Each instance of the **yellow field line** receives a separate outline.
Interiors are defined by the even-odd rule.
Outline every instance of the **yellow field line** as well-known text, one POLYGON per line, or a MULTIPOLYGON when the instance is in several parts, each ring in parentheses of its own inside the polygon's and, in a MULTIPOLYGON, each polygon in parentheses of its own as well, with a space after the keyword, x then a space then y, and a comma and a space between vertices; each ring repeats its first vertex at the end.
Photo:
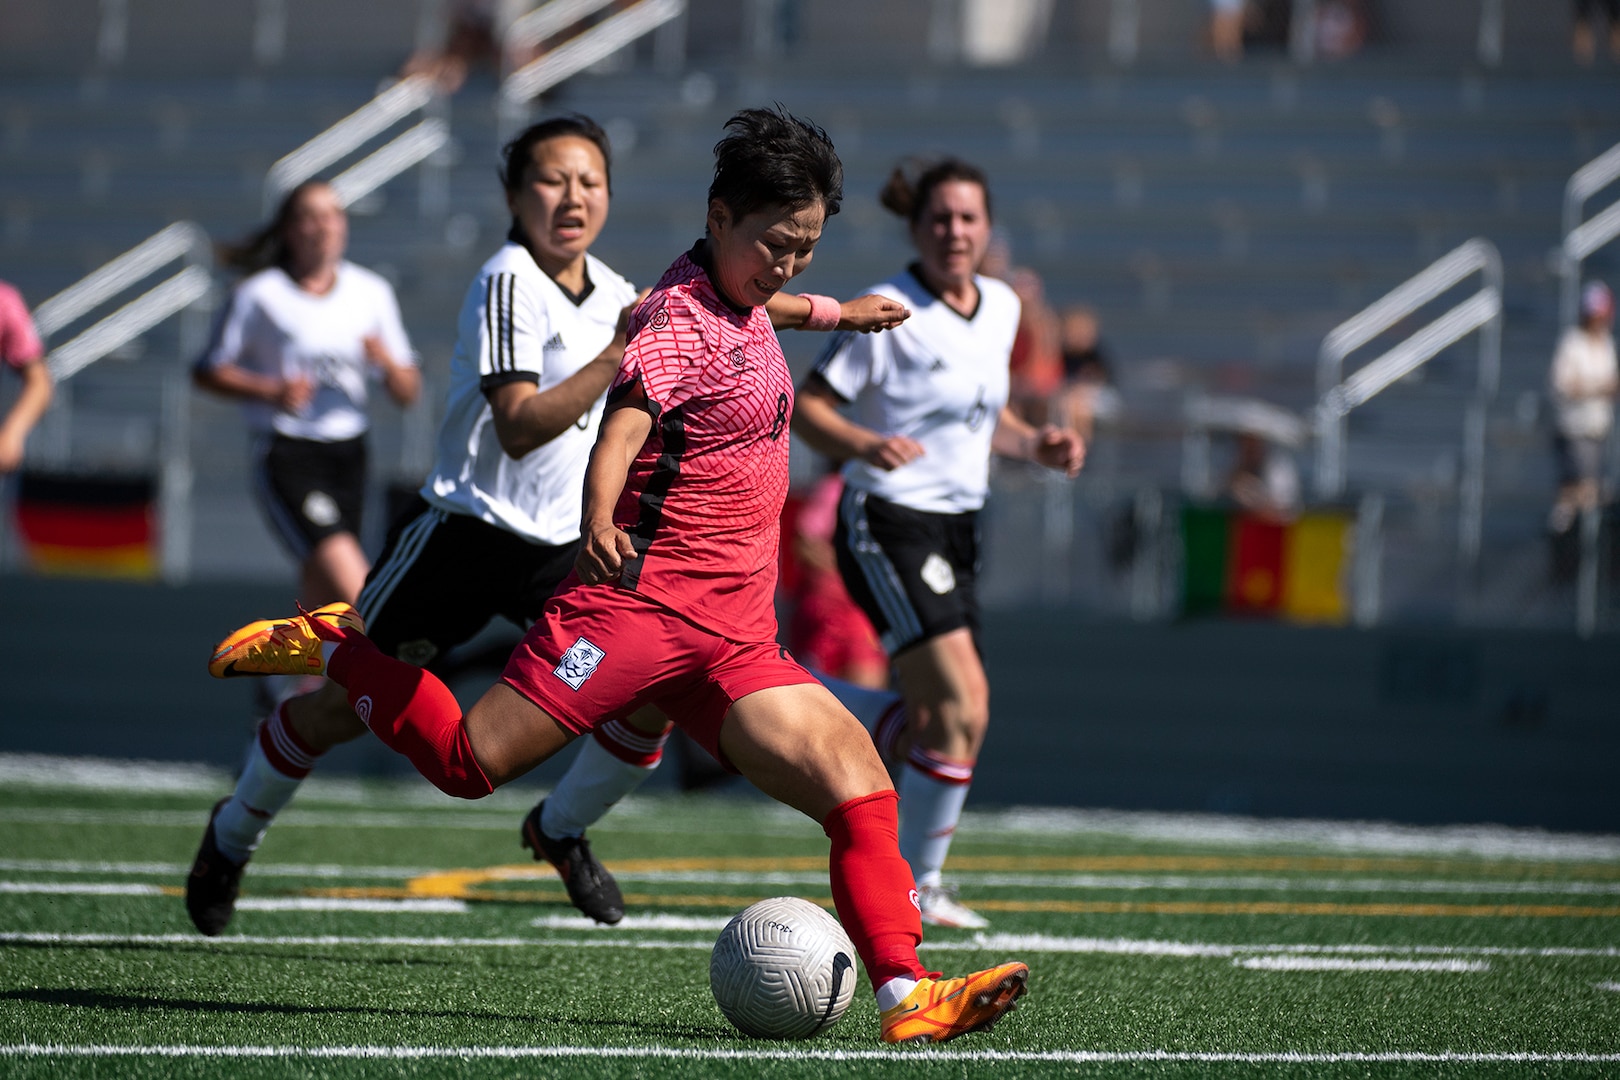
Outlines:
MULTIPOLYGON (((1291 902, 995 900, 974 898, 973 907, 989 911, 1036 913, 1102 914, 1338 916, 1349 917, 1555 918, 1620 917, 1620 906, 1493 904, 1300 903, 1291 902)), ((436 891, 428 895, 412 887, 402 888, 369 887, 310 890, 303 895, 353 899, 403 899, 430 896, 476 902, 565 904, 566 898, 560 888, 554 891, 476 891, 470 887, 457 892, 436 891)), ((714 907, 738 910, 766 897, 701 894, 626 894, 625 903, 637 907, 714 907)), ((833 907, 829 897, 807 897, 825 908, 833 907)))

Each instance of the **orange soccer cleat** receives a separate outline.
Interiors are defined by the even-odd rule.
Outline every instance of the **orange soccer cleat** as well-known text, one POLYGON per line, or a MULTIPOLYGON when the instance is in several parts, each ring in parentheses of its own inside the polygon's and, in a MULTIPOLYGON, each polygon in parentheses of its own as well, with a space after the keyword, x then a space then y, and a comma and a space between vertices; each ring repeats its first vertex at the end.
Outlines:
POLYGON ((904 1000, 881 1014, 881 1039, 888 1043, 916 1043, 945 1042, 970 1032, 990 1030, 1001 1017, 1015 1007, 1016 1000, 1027 991, 1028 967, 1024 963, 1011 962, 955 979, 922 979, 904 1000))
POLYGON ((232 633, 217 646, 209 663, 209 674, 221 678, 252 675, 323 675, 326 667, 321 648, 324 641, 342 641, 351 634, 364 634, 364 621, 349 603, 337 602, 290 618, 256 621, 232 633))

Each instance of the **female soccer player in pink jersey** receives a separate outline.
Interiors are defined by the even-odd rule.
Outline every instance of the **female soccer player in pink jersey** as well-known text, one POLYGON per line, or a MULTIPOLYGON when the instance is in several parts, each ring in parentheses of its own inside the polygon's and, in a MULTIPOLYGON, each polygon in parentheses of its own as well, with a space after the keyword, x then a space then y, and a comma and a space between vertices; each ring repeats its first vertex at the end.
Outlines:
POLYGON ((877 992, 884 1042, 942 1041, 990 1027, 1024 991, 1028 967, 1013 961, 957 979, 936 978, 916 958, 922 930, 914 883, 897 845, 896 793, 864 727, 775 642, 774 594, 779 516, 787 488, 793 383, 763 305, 808 265, 825 222, 841 202, 842 167, 825 132, 782 111, 746 110, 727 122, 710 191, 706 237, 674 263, 637 311, 585 479, 581 550, 574 578, 563 584, 513 655, 501 680, 465 713, 435 676, 377 651, 347 604, 243 627, 216 650, 210 670, 324 673, 340 685, 369 729, 448 794, 474 799, 527 772, 597 724, 655 703, 719 760, 770 795, 820 822, 831 841, 830 874, 834 903, 877 992))

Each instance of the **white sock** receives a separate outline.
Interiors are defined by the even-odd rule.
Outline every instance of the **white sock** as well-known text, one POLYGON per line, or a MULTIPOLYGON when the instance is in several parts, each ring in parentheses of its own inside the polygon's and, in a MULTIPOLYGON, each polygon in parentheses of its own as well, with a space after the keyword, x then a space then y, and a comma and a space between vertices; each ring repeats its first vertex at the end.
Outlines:
POLYGON ((661 758, 662 737, 657 738, 661 748, 650 764, 630 764, 613 755, 593 736, 587 736, 577 755, 557 785, 545 799, 541 819, 541 831, 552 838, 577 837, 603 817, 612 806, 635 790, 652 774, 661 758))
POLYGON ((889 690, 878 690, 862 687, 811 668, 810 671, 869 731, 873 730, 885 711, 901 699, 899 694, 889 690))
POLYGON ((941 873, 970 785, 957 778, 944 779, 919 767, 915 760, 918 752, 914 751, 901 770, 898 788, 900 799, 899 844, 901 855, 909 863, 918 887, 939 885, 941 873))
POLYGON ((289 803, 315 761, 306 748, 290 740, 280 707, 264 722, 248 748, 242 771, 232 795, 214 818, 215 843, 227 858, 239 863, 246 862, 257 848, 272 819, 289 803), (271 753, 279 759, 281 767, 271 761, 271 753), (288 769, 298 773, 290 776, 288 769))
POLYGON ((915 988, 917 984, 915 980, 903 977, 895 977, 887 981, 876 990, 876 999, 879 1010, 884 1011, 901 1003, 915 988))

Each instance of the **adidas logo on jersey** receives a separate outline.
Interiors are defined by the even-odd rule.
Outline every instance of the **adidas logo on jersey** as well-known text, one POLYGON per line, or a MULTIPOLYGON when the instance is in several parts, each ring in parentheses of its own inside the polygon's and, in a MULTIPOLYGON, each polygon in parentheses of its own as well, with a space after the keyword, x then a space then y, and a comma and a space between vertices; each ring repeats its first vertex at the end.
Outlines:
POLYGON ((948 369, 946 364, 941 358, 935 358, 930 367, 930 372, 939 372, 948 369))
POLYGON ((560 332, 555 332, 545 343, 543 347, 547 351, 564 349, 566 347, 560 332))

